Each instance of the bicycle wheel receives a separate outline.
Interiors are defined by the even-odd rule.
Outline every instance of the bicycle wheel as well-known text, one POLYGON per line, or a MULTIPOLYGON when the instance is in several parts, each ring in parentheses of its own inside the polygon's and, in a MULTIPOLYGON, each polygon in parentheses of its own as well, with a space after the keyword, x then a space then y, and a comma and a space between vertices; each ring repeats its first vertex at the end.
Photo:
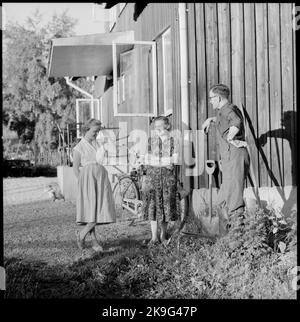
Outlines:
POLYGON ((126 219, 136 217, 136 215, 134 212, 134 201, 140 200, 140 194, 135 182, 134 182, 130 176, 124 176, 120 178, 119 179, 119 180, 114 187, 113 192, 116 207, 117 217, 117 218, 126 219), (125 209, 124 206, 124 199, 128 200, 132 200, 132 207, 128 207, 133 210, 125 209))

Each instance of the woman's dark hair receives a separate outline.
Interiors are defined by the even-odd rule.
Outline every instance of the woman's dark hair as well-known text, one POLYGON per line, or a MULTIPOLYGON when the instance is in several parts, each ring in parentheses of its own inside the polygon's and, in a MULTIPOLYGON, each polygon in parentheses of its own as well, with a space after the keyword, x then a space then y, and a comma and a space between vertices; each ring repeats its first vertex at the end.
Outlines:
POLYGON ((102 124, 100 121, 93 118, 89 119, 82 127, 82 132, 84 136, 88 130, 94 126, 99 126, 97 127, 101 128, 102 124))
POLYGON ((211 85, 210 91, 211 91, 216 94, 224 98, 228 99, 230 94, 230 90, 229 87, 223 84, 216 84, 212 86, 211 85))
POLYGON ((159 120, 163 120, 166 126, 166 129, 169 130, 170 130, 171 126, 170 122, 168 118, 169 117, 163 116, 158 116, 153 118, 151 123, 155 124, 154 123, 154 122, 159 120))

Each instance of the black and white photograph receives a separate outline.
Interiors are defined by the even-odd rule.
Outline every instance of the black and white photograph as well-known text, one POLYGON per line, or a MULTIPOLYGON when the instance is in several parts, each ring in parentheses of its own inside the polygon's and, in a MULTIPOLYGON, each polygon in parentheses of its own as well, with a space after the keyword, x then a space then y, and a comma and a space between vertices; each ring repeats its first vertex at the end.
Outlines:
POLYGON ((4 299, 78 299, 109 300, 97 313, 98 318, 115 317, 134 320, 150 317, 194 318, 200 312, 201 300, 296 300, 300 268, 297 264, 297 115, 296 36, 300 27, 300 8, 294 3, 94 3, 90 2, 46 3, 1 3, 2 23, 2 92, 3 260, 0 266, 0 284, 4 299), (149 300, 146 310, 133 309, 134 301, 115 308, 113 300, 128 300, 139 299, 149 300), (173 305, 160 301, 160 307, 151 307, 151 300, 192 300, 173 305))

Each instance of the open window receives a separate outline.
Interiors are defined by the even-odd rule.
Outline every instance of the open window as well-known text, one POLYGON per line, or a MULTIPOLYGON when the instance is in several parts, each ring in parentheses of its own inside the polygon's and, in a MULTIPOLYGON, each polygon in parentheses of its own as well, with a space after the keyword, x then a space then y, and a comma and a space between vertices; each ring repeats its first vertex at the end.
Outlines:
POLYGON ((85 122, 91 118, 94 118, 100 120, 101 116, 101 111, 99 101, 98 99, 76 99, 76 113, 77 133, 77 138, 81 138, 83 136, 82 131, 82 126, 85 122))
POLYGON ((116 86, 113 86, 113 94, 114 116, 139 116, 152 117, 157 116, 157 87, 156 64, 156 46, 155 42, 141 41, 135 41, 133 42, 113 42, 112 46, 113 64, 113 82, 116 86))

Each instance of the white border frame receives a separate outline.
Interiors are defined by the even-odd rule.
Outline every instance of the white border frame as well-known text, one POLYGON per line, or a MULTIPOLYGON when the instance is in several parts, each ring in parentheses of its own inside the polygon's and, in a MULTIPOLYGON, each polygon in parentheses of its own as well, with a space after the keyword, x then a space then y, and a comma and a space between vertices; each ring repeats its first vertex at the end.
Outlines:
POLYGON ((127 41, 116 42, 112 42, 113 68, 113 102, 114 116, 118 117, 119 116, 136 116, 153 117, 157 116, 157 69, 156 64, 157 66, 156 55, 156 42, 150 41, 137 41, 125 42, 127 41), (121 44, 136 45, 143 44, 152 46, 152 64, 153 86, 153 113, 118 113, 118 106, 117 101, 118 95, 117 86, 114 85, 117 84, 117 59, 116 52, 117 54, 116 45, 123 45, 121 44))
POLYGON ((102 108, 100 111, 99 99, 85 99, 77 98, 76 101, 76 121, 77 125, 76 128, 76 132, 77 138, 81 138, 79 131, 79 124, 78 124, 80 120, 79 119, 79 102, 86 101, 91 103, 90 106, 91 118, 95 118, 94 111, 94 102, 96 102, 96 108, 98 112, 97 113, 99 116, 99 111, 101 116, 102 112, 102 108))

